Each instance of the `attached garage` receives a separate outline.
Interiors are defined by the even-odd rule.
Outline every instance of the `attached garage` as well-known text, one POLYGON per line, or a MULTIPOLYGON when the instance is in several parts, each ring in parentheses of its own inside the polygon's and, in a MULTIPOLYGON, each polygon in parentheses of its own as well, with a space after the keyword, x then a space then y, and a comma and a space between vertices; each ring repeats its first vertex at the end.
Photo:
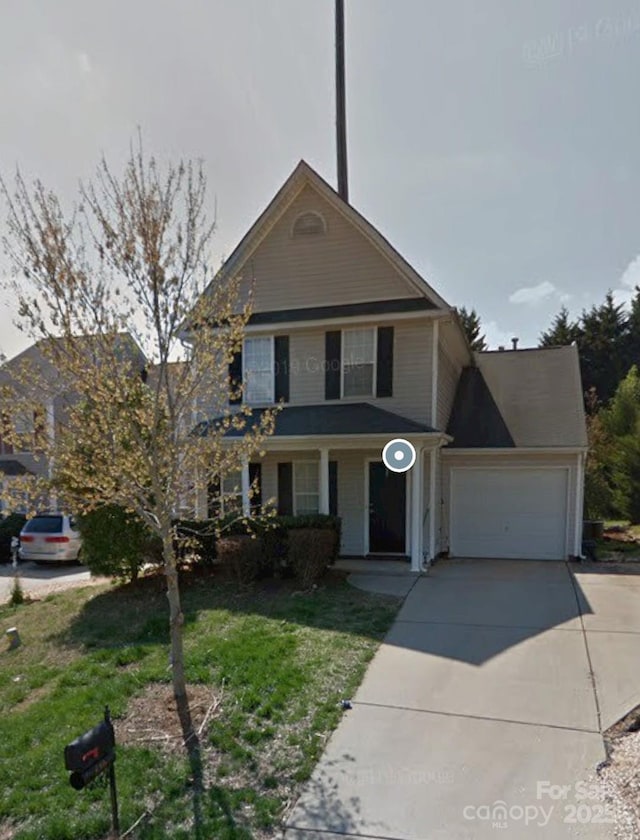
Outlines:
POLYGON ((562 560, 568 556, 568 511, 569 469, 561 467, 452 467, 450 478, 450 554, 455 557, 534 559, 562 560))

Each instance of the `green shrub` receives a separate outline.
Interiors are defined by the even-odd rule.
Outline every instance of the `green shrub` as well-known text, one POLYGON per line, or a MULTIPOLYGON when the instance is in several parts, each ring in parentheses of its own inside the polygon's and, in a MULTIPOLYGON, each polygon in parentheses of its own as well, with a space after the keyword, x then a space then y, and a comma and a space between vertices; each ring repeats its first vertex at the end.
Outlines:
POLYGON ((19 575, 15 574, 14 578, 9 603, 15 607, 24 603, 26 599, 24 591, 22 587, 19 575))
POLYGON ((0 519, 0 562, 11 563, 11 543, 12 537, 18 537, 26 521, 26 517, 21 514, 13 513, 8 516, 0 519))
POLYGON ((188 559, 204 566, 210 566, 214 563, 216 556, 216 543, 215 522, 211 520, 190 520, 180 519, 173 522, 175 531, 174 546, 178 563, 182 564, 188 559))
POLYGON ((308 588, 319 581, 326 571, 336 553, 337 533, 331 528, 297 528, 289 530, 288 537, 288 559, 295 577, 304 588, 308 588))
POLYGON ((79 518, 79 527, 82 537, 82 560, 94 573, 124 580, 135 580, 144 565, 150 563, 158 565, 162 562, 162 546, 159 538, 151 533, 147 525, 137 516, 116 505, 105 505, 79 518))
POLYGON ((237 582, 243 584, 249 583, 256 579, 260 571, 262 559, 262 544, 261 539, 244 534, 245 535, 219 537, 217 545, 218 559, 222 567, 231 571, 237 582))

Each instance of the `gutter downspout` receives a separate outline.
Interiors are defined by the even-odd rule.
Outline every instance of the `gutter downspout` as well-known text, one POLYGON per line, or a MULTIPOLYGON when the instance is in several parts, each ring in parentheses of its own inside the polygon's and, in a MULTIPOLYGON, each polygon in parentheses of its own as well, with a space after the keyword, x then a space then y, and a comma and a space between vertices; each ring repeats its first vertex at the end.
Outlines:
POLYGON ((575 516, 575 531, 574 554, 579 560, 584 560, 585 558, 582 552, 582 534, 584 510, 584 491, 586 452, 580 452, 577 456, 576 493, 575 516))

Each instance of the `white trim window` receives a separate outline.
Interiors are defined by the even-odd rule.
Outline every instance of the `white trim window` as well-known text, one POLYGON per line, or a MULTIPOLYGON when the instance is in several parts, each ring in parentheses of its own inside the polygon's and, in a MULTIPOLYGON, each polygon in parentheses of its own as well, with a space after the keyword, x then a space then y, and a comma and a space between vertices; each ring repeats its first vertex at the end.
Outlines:
POLYGON ((267 337, 259 337, 245 338, 242 356, 244 391, 244 402, 251 404, 269 404, 274 402, 274 340, 272 335, 267 337))
POLYGON ((295 515, 314 514, 319 513, 319 463, 315 461, 296 461, 293 465, 293 499, 295 515))
POLYGON ((221 478, 220 506, 222 514, 234 513, 239 514, 242 512, 242 475, 241 470, 235 470, 225 474, 221 478))
POLYGON ((376 367, 376 346, 377 332, 376 328, 369 328, 342 330, 342 397, 373 397, 375 393, 376 367))

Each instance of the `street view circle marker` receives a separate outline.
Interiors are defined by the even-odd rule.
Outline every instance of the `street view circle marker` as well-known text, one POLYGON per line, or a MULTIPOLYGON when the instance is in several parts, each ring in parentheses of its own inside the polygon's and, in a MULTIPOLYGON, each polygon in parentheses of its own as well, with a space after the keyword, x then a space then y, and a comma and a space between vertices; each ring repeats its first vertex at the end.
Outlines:
POLYGON ((383 450, 382 455, 383 462, 386 468, 394 472, 401 473, 408 471, 414 465, 416 458, 416 451, 413 445, 405 439, 398 438, 390 441, 386 444, 383 450))

